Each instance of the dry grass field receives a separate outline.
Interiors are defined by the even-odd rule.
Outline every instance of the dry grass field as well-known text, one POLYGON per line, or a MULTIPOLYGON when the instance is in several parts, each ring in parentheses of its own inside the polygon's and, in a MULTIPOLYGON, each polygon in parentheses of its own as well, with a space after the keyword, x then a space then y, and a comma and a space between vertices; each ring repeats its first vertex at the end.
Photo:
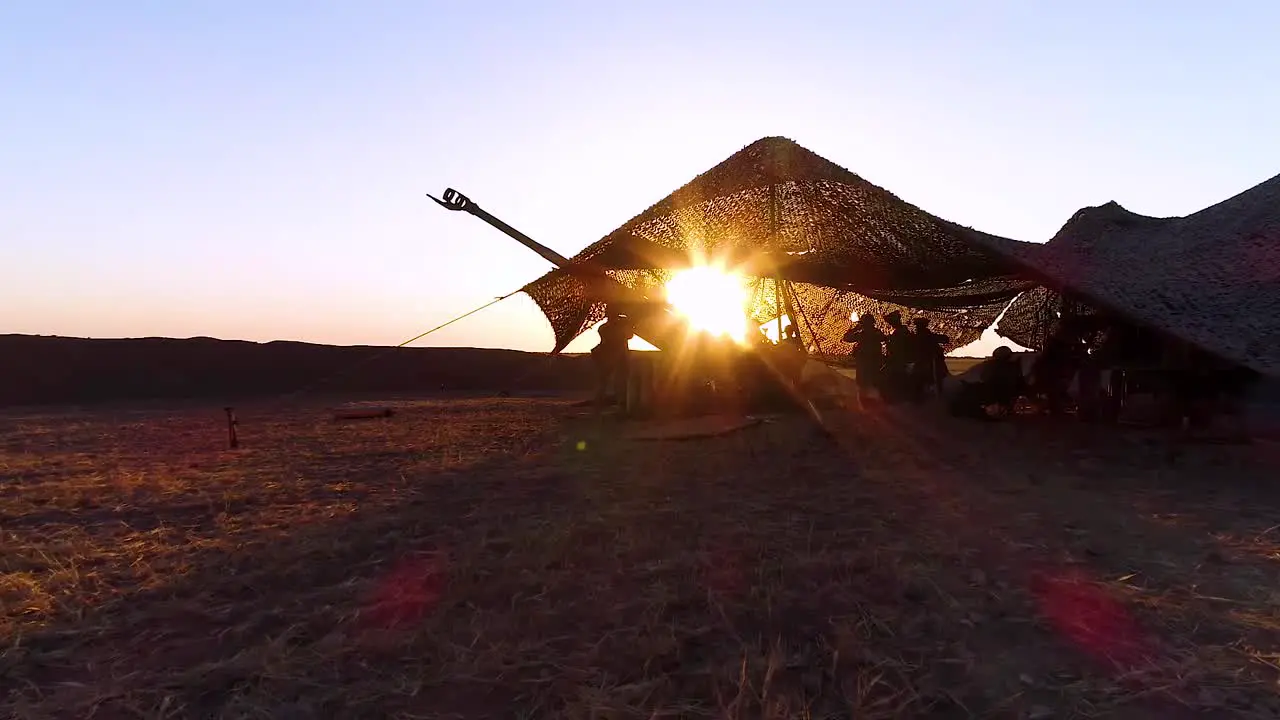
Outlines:
POLYGON ((958 375, 963 373, 986 358, 954 357, 949 357, 946 359, 947 367, 951 374, 958 375))
POLYGON ((8 412, 0 421, 0 715, 18 718, 482 718, 1280 717, 1280 502, 1273 491, 1279 458, 1272 445, 1192 447, 1173 460, 1162 442, 1133 433, 1034 419, 994 424, 964 423, 909 410, 833 418, 834 444, 800 417, 782 417, 719 439, 660 443, 625 440, 614 420, 597 421, 565 400, 406 401, 391 419, 335 423, 320 404, 283 410, 241 408, 242 449, 227 451, 219 407, 8 412))

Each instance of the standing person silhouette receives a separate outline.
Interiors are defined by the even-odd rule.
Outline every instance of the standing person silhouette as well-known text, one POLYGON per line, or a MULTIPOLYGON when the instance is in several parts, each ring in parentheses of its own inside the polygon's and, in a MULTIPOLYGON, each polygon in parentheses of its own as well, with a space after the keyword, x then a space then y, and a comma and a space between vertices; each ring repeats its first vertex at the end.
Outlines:
POLYGON ((795 324, 788 324, 784 331, 784 338, 779 347, 783 349, 783 368, 793 383, 799 383, 802 377, 807 354, 803 341, 795 324))
POLYGON ((860 317, 844 335, 842 341, 853 345, 852 356, 856 373, 856 379, 860 403, 867 395, 869 390, 874 389, 880 391, 884 361, 882 346, 886 336, 877 328, 874 316, 868 314, 860 317))
POLYGON ((923 395, 923 391, 931 387, 936 392, 940 392, 943 381, 949 374, 945 359, 945 346, 951 341, 948 337, 932 331, 929 327, 929 318, 921 316, 913 319, 915 345, 912 370, 912 387, 918 397, 923 395))
POLYGON ((914 336, 902 321, 901 312, 893 311, 884 316, 884 320, 890 329, 885 341, 886 352, 882 376, 883 382, 882 394, 887 400, 894 401, 902 399, 909 395, 909 383, 908 366, 911 361, 915 344, 914 336))
POLYGON ((629 369, 629 341, 634 335, 634 328, 629 318, 611 306, 607 311, 606 320, 597 330, 601 341, 591 352, 596 369, 596 407, 603 407, 611 401, 616 402, 626 391, 629 369))

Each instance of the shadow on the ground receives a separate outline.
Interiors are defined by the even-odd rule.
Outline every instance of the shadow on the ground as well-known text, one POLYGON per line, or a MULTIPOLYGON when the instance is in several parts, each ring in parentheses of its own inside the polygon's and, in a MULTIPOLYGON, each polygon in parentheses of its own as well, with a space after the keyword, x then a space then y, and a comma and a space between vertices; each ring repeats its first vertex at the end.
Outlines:
MULTIPOLYGON (((686 443, 631 443, 585 420, 544 428, 529 442, 507 441, 445 469, 422 451, 350 444, 326 453, 316 438, 305 439, 290 472, 330 472, 325 482, 383 487, 342 514, 289 526, 278 515, 260 532, 191 547, 160 581, 89 608, 65 612, 0 655, 9 710, 47 717, 105 716, 438 717, 576 716, 797 717, 1026 717, 1049 707, 1066 716, 1174 717, 1179 707, 1269 717, 1275 692, 1250 684, 1254 664, 1228 640, 1250 636, 1255 647, 1280 638, 1203 600, 1143 604, 1142 593, 1125 594, 1116 579, 1139 570, 1150 594, 1171 594, 1192 580, 1219 593, 1239 591, 1230 564, 1207 561, 1227 525, 1206 498, 1222 493, 1171 470, 1161 449, 1136 450, 1119 439, 1084 442, 1030 426, 975 426, 907 413, 883 413, 850 420, 834 448, 801 421, 789 417, 722 438, 686 443), (1207 524, 1191 533, 1166 519, 1179 512, 1207 524), (1208 564, 1187 564, 1199 551, 1208 564)), ((1274 566, 1250 559, 1261 589, 1275 588, 1274 566)), ((1275 504, 1255 503, 1250 528, 1275 519, 1275 504)), ((179 493, 150 508, 158 518, 183 507, 179 493)), ((1228 458, 1241 476, 1252 468, 1228 458)), ((1241 604, 1258 598, 1225 594, 1241 604)))
MULTIPOLYGON (((1157 716, 1189 711, 1251 713, 1263 718, 1278 711, 1272 652, 1280 638, 1280 624, 1271 610, 1280 589, 1280 541, 1271 541, 1268 553, 1249 554, 1223 549, 1223 538, 1252 533, 1255 540, 1280 526, 1278 494, 1268 480, 1277 476, 1275 458, 1268 447, 1197 447, 1171 457, 1167 437, 1137 431, 1044 421, 985 424, 947 422, 904 411, 879 413, 863 431, 862 442, 878 445, 882 464, 874 476, 887 477, 895 466, 905 471, 899 488, 939 530, 985 558, 984 565, 1027 591, 1041 619, 1056 635, 1133 694, 1160 697, 1157 716)), ((1040 665, 1033 653, 1013 653, 1029 670, 1040 665)))

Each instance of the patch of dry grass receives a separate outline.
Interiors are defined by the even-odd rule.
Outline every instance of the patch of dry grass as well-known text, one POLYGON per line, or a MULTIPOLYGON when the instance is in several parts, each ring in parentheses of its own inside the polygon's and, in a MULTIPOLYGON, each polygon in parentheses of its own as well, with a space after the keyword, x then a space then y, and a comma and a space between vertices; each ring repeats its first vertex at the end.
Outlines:
POLYGON ((800 418, 780 418, 734 435, 685 443, 627 442, 609 419, 599 425, 563 401, 404 402, 392 419, 337 424, 318 406, 270 413, 241 410, 243 450, 225 451, 220 409, 77 412, 0 419, 0 604, 5 648, 0 656, 0 710, 13 717, 731 717, 1177 717, 1182 710, 1271 718, 1280 712, 1275 683, 1280 644, 1274 547, 1277 506, 1248 483, 1274 469, 1218 447, 1169 465, 1161 452, 1136 440, 1048 431, 1036 424, 969 425, 890 413, 835 418, 842 443, 833 446, 800 418), (1240 477, 1231 487, 1203 480, 1215 467, 1240 477))
POLYGON ((960 357, 947 357, 946 360, 947 367, 951 374, 956 375, 962 374, 984 360, 984 358, 960 357))

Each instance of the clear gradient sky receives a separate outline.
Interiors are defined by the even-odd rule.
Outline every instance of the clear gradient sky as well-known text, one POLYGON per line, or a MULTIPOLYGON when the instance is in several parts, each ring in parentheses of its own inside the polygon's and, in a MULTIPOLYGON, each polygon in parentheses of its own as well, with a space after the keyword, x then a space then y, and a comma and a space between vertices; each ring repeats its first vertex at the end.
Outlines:
MULTIPOLYGON (((759 136, 784 135, 940 216, 1019 240, 1044 241, 1079 207, 1114 200, 1139 213, 1181 216, 1280 173, 1280 6, 1278 2, 747 2, 607 2, 33 1, 0 3, 0 332, 108 337, 189 336, 390 345, 521 285, 548 269, 544 261, 473 218, 440 210, 423 196, 453 185, 499 216, 565 254, 574 253, 759 136)), ((522 295, 435 335, 424 344, 551 349, 553 336, 531 301, 522 295)))

